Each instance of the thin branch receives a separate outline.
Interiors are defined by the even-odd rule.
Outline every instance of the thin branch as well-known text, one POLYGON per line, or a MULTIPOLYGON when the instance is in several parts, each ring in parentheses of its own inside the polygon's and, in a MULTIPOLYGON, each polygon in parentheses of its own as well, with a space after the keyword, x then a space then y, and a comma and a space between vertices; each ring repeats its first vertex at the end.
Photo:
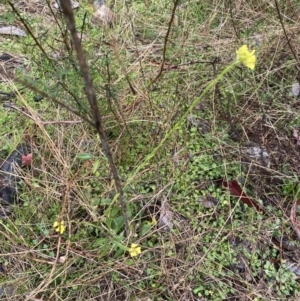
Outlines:
POLYGON ((10 108, 19 112, 29 118, 35 122, 36 122, 36 120, 37 118, 42 125, 47 125, 52 124, 50 125, 57 124, 77 124, 83 122, 80 120, 70 121, 66 120, 60 121, 42 121, 40 117, 40 116, 37 115, 35 119, 35 118, 20 108, 11 104, 6 104, 6 103, 2 106, 5 107, 10 108))
POLYGON ((300 70, 300 63, 297 55, 295 51, 293 46, 292 46, 286 30, 284 24, 280 10, 277 0, 275 0, 275 4, 277 13, 283 30, 284 34, 290 49, 294 57, 298 64, 297 68, 299 72, 300 70))
POLYGON ((75 25, 75 22, 70 0, 60 0, 61 5, 65 18, 68 28, 71 34, 74 45, 77 55, 78 62, 85 82, 85 85, 92 115, 94 120, 94 126, 99 134, 104 152, 108 160, 118 194, 124 219, 126 236, 128 237, 129 233, 129 229, 127 212, 126 207, 121 181, 115 164, 112 155, 106 135, 103 127, 102 118, 97 101, 95 91, 88 67, 79 38, 78 37, 75 25))
POLYGON ((64 120, 60 121, 42 121, 41 123, 44 125, 48 125, 52 124, 50 125, 57 124, 75 124, 82 123, 82 121, 78 120, 71 121, 67 120, 64 120))
POLYGON ((60 101, 43 91, 39 89, 35 86, 19 78, 14 78, 6 73, 5 76, 0 76, 0 78, 3 78, 18 82, 27 88, 39 94, 45 98, 47 98, 51 100, 53 102, 59 105, 80 118, 89 124, 94 127, 94 123, 86 117, 77 111, 68 106, 64 103, 60 101))
POLYGON ((131 82, 128 74, 126 70, 120 57, 119 52, 116 45, 117 45, 117 41, 114 39, 113 38, 110 42, 110 44, 112 48, 119 65, 124 76, 128 84, 133 95, 136 95, 137 93, 133 86, 131 82))
MULTIPOLYGON (((45 58, 49 61, 52 67, 57 71, 56 63, 53 62, 53 61, 48 55, 45 50, 40 43, 33 33, 28 25, 17 9, 11 1, 8 1, 8 3, 11 7, 14 12, 18 17, 27 31, 43 54, 45 58)), ((61 34, 63 38, 64 45, 65 45, 70 56, 72 51, 72 50, 68 44, 67 41, 65 32, 64 34, 61 26, 56 17, 56 15, 53 11, 49 1, 47 3, 50 10, 52 14, 56 21, 56 23, 61 31, 61 34)), ((82 106, 78 101, 77 97, 68 89, 66 87, 63 83, 60 82, 61 86, 62 85, 66 92, 70 94, 78 104, 80 108, 82 106)), ((76 72, 77 70, 76 65, 71 62, 71 63, 74 68, 76 72)), ((51 47, 51 44, 47 46, 51 47)), ((83 25, 84 27, 84 22, 83 25)))
POLYGON ((164 69, 164 65, 166 58, 166 53, 167 45, 171 29, 174 20, 175 14, 175 12, 177 8, 178 4, 180 0, 175 0, 170 21, 169 22, 168 28, 164 41, 163 57, 159 72, 158 74, 152 82, 152 84, 156 82, 158 80, 162 73, 164 69))
POLYGON ((240 41, 240 33, 237 28, 234 20, 233 11, 233 4, 232 6, 233 2, 232 4, 233 1, 231 0, 230 3, 229 11, 230 13, 230 17, 234 31, 238 40, 240 41))
MULTIPOLYGON (((143 81, 146 83, 146 79, 142 64, 142 59, 139 53, 138 45, 136 36, 137 37, 134 26, 132 20, 133 19, 129 17, 129 21, 132 33, 133 41, 134 39, 135 50, 137 54, 137 58, 139 63, 140 68, 143 81)), ((127 1, 125 1, 125 5, 128 17, 129 15, 130 17, 130 12, 129 5, 127 1)))
POLYGON ((8 3, 12 9, 14 13, 18 16, 19 19, 22 23, 31 37, 32 37, 34 41, 45 57, 46 58, 47 58, 51 65, 54 67, 54 63, 53 62, 49 57, 42 46, 41 45, 37 39, 34 35, 30 28, 23 18, 19 12, 12 3, 11 1, 8 1, 8 3))
MULTIPOLYGON (((53 10, 53 8, 50 2, 50 0, 46 0, 47 4, 48 7, 51 13, 51 14, 55 20, 55 22, 59 29, 63 38, 63 42, 70 56, 72 54, 72 50, 70 46, 67 41, 66 35, 66 31, 64 32, 62 27, 58 19, 57 20, 57 15, 53 10)), ((61 14, 58 15, 61 16, 61 14)))
MULTIPOLYGON (((209 64, 213 66, 215 63, 215 61, 191 61, 189 62, 183 63, 176 65, 168 65, 170 64, 166 65, 166 63, 163 68, 163 71, 167 71, 177 69, 181 68, 180 67, 193 65, 198 64, 209 64)), ((158 64, 159 64, 158 62, 156 63, 157 62, 153 62, 151 63, 158 64)))

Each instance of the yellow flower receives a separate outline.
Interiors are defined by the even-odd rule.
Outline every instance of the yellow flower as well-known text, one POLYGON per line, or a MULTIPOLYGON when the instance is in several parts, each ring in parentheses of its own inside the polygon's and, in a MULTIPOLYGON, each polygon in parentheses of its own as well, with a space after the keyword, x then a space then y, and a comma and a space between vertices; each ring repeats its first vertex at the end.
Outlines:
POLYGON ((155 217, 154 218, 153 216, 151 221, 147 221, 147 225, 152 226, 153 226, 157 225, 157 221, 155 217))
POLYGON ((151 224, 153 225, 157 225, 157 221, 155 217, 152 217, 152 221, 151 224))
POLYGON ((140 254, 141 252, 141 247, 138 247, 138 245, 133 243, 132 243, 130 248, 128 250, 132 258, 133 257, 134 257, 140 254))
POLYGON ((53 227, 55 230, 57 232, 61 234, 63 234, 65 232, 66 228, 64 221, 58 222, 60 221, 55 221, 53 225, 53 227))
POLYGON ((255 50, 251 51, 249 51, 247 45, 242 45, 236 52, 237 56, 237 60, 252 70, 254 70, 256 61, 255 50))

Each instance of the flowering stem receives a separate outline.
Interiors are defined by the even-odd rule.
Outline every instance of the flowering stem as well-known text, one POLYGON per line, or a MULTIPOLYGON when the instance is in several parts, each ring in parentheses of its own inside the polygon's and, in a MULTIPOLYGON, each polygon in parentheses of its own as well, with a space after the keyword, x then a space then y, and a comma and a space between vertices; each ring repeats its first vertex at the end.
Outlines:
POLYGON ((226 73, 227 73, 237 65, 240 63, 237 60, 228 66, 215 78, 206 86, 198 98, 195 98, 195 99, 186 111, 177 122, 165 135, 158 145, 147 155, 142 163, 138 165, 134 171, 129 177, 126 182, 124 188, 126 188, 134 179, 141 169, 143 169, 147 164, 155 155, 157 152, 163 145, 168 138, 178 129, 179 129, 186 119, 188 115, 200 101, 205 95, 208 92, 223 78, 226 73))

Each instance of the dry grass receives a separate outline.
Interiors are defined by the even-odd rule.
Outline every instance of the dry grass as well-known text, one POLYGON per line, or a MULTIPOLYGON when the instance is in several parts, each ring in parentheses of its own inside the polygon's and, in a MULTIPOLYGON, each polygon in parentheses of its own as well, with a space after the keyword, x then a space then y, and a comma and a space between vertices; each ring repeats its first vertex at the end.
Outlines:
MULTIPOLYGON (((254 74, 238 66, 202 100, 192 113, 198 124, 188 121, 165 144, 125 190, 129 213, 131 234, 125 238, 119 206, 114 202, 115 188, 108 164, 94 130, 85 123, 67 124, 44 124, 45 121, 72 121, 80 119, 46 98, 38 104, 33 101, 33 93, 12 82, 1 83, 1 90, 16 90, 20 92, 13 102, 31 117, 1 107, 2 145, 12 150, 21 140, 29 140, 34 150, 34 162, 31 169, 22 171, 21 202, 14 207, 14 214, 0 223, 0 299, 7 300, 124 300, 132 301, 191 300, 299 300, 299 286, 287 264, 299 261, 298 243, 289 221, 290 208, 296 196, 292 189, 297 189, 300 158, 292 130, 299 127, 298 98, 289 96, 291 85, 299 79, 297 63, 286 40, 273 1, 236 1, 229 5, 225 0, 211 1, 187 1, 177 8, 166 49, 165 69, 154 85, 150 83, 158 74, 173 5, 164 1, 137 1, 127 4, 123 1, 110 2, 116 15, 116 26, 102 30, 89 24, 94 8, 84 0, 76 14, 79 28, 86 11, 83 46, 86 52, 114 158, 124 185, 136 169, 208 83, 235 58, 235 50, 244 43, 255 49, 258 61, 254 74), (269 213, 266 217, 245 206, 216 183, 221 178, 230 180, 241 178, 248 193, 262 203, 269 213), (246 142, 265 147, 272 163, 266 168, 246 169, 242 152, 246 142), (167 198, 172 212, 173 230, 164 232, 153 220, 161 221, 162 204, 167 198), (120 245, 127 246, 134 242, 142 247, 142 254, 132 259, 120 245), (66 221, 68 231, 60 236, 52 228, 53 222, 60 218, 66 221), (204 208, 199 201, 199 197, 219 199, 219 206, 204 208), (297 247, 287 252, 281 242, 286 239, 297 247), (282 187, 284 183, 292 188, 287 194, 282 187), (13 133, 13 138, 8 141, 4 133, 13 133), (132 94, 128 79, 137 93, 132 94), (90 157, 86 160, 78 159, 83 154, 90 157), (276 246, 275 237, 282 241, 276 246)), ((45 4, 36 0, 15 2, 53 63, 53 67, 29 38, 22 41, 18 38, 0 36, 0 51, 28 58, 26 77, 35 78, 38 87, 89 117, 80 77, 73 67, 75 60, 64 45, 72 46, 69 40, 64 44, 57 22, 63 24, 58 13, 55 18, 45 4), (75 103, 72 95, 76 96, 83 108, 75 103), (65 83, 66 90, 59 82, 65 83)), ((279 4, 293 51, 298 55, 300 7, 296 0, 279 4)), ((20 26, 21 22, 8 11, 5 22, 20 26)), ((8 9, 8 5, 0 4, 0 13, 8 9)))

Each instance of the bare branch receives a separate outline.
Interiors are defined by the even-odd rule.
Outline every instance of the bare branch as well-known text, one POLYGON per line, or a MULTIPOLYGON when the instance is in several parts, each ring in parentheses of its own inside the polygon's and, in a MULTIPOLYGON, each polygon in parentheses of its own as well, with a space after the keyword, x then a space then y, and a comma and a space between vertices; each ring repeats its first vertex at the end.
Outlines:
POLYGON ((158 80, 162 73, 164 69, 164 65, 166 58, 166 53, 167 45, 171 29, 172 25, 174 20, 175 14, 176 9, 180 0, 175 0, 172 12, 171 18, 169 22, 168 29, 164 40, 163 57, 159 72, 158 74, 152 82, 152 84, 156 82, 158 80))
POLYGON ((66 21, 69 30, 71 34, 74 45, 77 55, 78 62, 84 79, 88 98, 90 104, 91 114, 93 118, 94 122, 94 126, 99 134, 104 152, 109 162, 110 167, 119 197, 120 202, 124 218, 126 235, 129 236, 129 229, 127 213, 126 206, 124 199, 123 191, 121 183, 117 169, 113 159, 112 155, 106 135, 103 127, 102 118, 97 101, 95 91, 86 60, 81 45, 80 40, 78 37, 75 25, 75 22, 70 0, 60 0, 61 5, 66 21))

